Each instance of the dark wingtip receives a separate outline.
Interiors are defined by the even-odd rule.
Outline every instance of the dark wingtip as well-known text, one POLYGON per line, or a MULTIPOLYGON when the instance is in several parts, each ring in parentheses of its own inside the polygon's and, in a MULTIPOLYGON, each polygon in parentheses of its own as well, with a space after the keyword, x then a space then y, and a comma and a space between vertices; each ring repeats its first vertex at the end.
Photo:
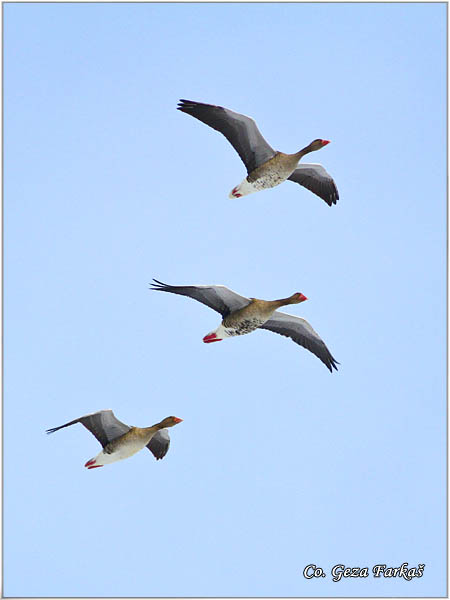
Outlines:
POLYGON ((326 203, 328 204, 328 206, 332 207, 332 206, 337 204, 337 199, 338 201, 339 197, 337 193, 330 195, 329 198, 324 198, 326 203))
POLYGON ((151 453, 152 453, 156 460, 161 460, 166 456, 168 449, 163 450, 159 449, 159 450, 152 449, 150 448, 151 453))
POLYGON ((154 278, 151 280, 155 283, 149 283, 150 286, 152 286, 148 289, 155 290, 160 290, 168 285, 166 284, 165 284, 154 278))
POLYGON ((46 434, 50 434, 56 431, 59 428, 52 428, 45 431, 46 434))
POLYGON ((177 109, 183 111, 188 108, 193 108, 194 106, 198 104, 194 101, 192 101, 184 99, 180 99, 177 106, 177 109))
POLYGON ((327 364, 327 366, 331 373, 333 372, 333 367, 337 372, 338 370, 338 369, 336 365, 340 365, 341 364, 337 361, 331 356, 330 359, 329 364, 327 364))
POLYGON ((173 286, 164 283, 158 280, 154 279, 152 280, 156 283, 151 283, 150 286, 152 286, 148 289, 155 291, 172 291, 173 287, 173 286))

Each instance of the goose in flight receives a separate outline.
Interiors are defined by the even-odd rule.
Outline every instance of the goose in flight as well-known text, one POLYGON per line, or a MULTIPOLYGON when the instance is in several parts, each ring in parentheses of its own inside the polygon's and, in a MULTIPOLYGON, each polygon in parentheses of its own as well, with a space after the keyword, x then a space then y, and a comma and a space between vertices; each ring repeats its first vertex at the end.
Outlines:
POLYGON ((222 315, 223 320, 217 329, 209 333, 203 338, 203 342, 210 343, 223 340, 230 337, 246 334, 259 328, 268 330, 290 338, 295 342, 315 354, 332 373, 333 368, 337 370, 337 362, 333 357, 324 342, 305 319, 293 315, 278 311, 281 306, 300 303, 307 300, 306 296, 298 292, 287 298, 269 301, 244 297, 222 285, 194 286, 171 286, 154 279, 150 288, 154 290, 173 293, 190 297, 208 306, 222 315))
POLYGON ((248 176, 230 192, 229 198, 238 198, 265 189, 272 188, 286 180, 296 182, 309 190, 321 198, 331 207, 340 198, 335 182, 322 165, 318 164, 298 164, 301 158, 310 152, 319 150, 329 143, 329 140, 316 139, 307 146, 294 154, 287 154, 274 150, 267 142, 261 134, 254 120, 247 116, 234 112, 227 108, 181 99, 177 107, 181 111, 194 117, 220 132, 225 136, 237 152, 247 169, 248 176))
POLYGON ((90 469, 97 468, 130 457, 145 447, 149 449, 157 460, 163 458, 169 449, 170 439, 167 428, 171 427, 183 421, 182 419, 172 416, 166 418, 160 422, 150 427, 141 428, 127 425, 117 419, 110 408, 86 415, 58 427, 49 429, 45 432, 49 434, 66 427, 80 423, 93 434, 103 447, 102 451, 95 457, 87 461, 84 466, 90 469))

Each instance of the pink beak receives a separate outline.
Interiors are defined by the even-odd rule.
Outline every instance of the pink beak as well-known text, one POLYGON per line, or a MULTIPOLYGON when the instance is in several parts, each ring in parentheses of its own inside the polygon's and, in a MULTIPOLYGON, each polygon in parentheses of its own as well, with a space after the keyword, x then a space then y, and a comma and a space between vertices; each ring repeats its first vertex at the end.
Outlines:
POLYGON ((304 295, 300 293, 300 300, 302 301, 306 301, 308 298, 304 295))
POLYGON ((205 343, 209 343, 218 341, 222 341, 220 337, 219 339, 215 333, 212 333, 207 335, 203 338, 203 342, 205 343))
POLYGON ((328 140, 322 140, 322 145, 324 146, 330 143, 330 141, 328 140))

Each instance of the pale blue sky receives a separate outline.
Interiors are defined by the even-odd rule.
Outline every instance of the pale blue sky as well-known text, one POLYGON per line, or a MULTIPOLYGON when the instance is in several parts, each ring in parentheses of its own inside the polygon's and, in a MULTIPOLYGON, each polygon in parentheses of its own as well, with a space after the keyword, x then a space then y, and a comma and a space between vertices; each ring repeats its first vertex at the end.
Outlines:
POLYGON ((15 596, 445 596, 445 446, 446 42, 446 4, 104 4, 4 4, 4 283, 4 393, 4 595, 15 596), (216 104, 253 116, 270 145, 289 153, 320 137, 333 142, 310 159, 322 163, 337 181, 341 201, 332 208, 306 190, 290 183, 234 202, 227 194, 246 175, 243 163, 222 135, 175 109, 179 97, 216 104), (289 310, 309 320, 342 366, 332 376, 316 357, 288 340, 265 331, 207 346, 201 338, 219 324, 219 315, 190 299, 148 291, 152 276, 172 284, 224 284, 244 295, 271 299, 302 291, 310 300, 289 310), (172 414, 185 420, 171 431, 172 444, 166 459, 156 462, 148 452, 99 470, 87 471, 82 465, 101 448, 80 424, 46 437, 44 430, 101 408, 112 408, 125 423, 146 426, 172 414), (331 566, 397 566, 426 564, 423 578, 413 580, 374 578, 331 581, 331 566), (307 581, 301 571, 311 562, 323 568, 328 577, 307 581))

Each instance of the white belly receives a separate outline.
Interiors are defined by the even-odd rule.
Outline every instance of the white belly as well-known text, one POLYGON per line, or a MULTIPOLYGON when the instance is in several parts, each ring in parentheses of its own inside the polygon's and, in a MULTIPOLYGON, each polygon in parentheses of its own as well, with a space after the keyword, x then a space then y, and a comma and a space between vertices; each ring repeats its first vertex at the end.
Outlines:
POLYGON ((115 451, 111 453, 106 453, 103 449, 93 460, 93 465, 98 466, 109 464, 128 458, 132 456, 144 448, 148 444, 149 440, 145 443, 141 440, 133 440, 126 444, 118 447, 115 451))
POLYGON ((270 172, 265 175, 259 178, 253 182, 253 186, 259 191, 264 189, 268 189, 276 186, 284 182, 291 173, 286 174, 282 174, 278 172, 270 172))
POLYGON ((247 181, 245 178, 241 183, 232 190, 229 195, 229 198, 233 199, 234 198, 238 198, 255 192, 260 190, 253 184, 247 181))
POLYGON ((229 193, 229 198, 238 198, 255 192, 274 187, 285 181, 290 176, 291 172, 282 174, 274 171, 266 174, 251 183, 246 178, 229 193))
POLYGON ((237 336, 246 334, 252 332, 258 328, 265 323, 269 319, 265 319, 258 317, 252 317, 240 321, 237 325, 229 326, 222 326, 227 337, 237 336))

